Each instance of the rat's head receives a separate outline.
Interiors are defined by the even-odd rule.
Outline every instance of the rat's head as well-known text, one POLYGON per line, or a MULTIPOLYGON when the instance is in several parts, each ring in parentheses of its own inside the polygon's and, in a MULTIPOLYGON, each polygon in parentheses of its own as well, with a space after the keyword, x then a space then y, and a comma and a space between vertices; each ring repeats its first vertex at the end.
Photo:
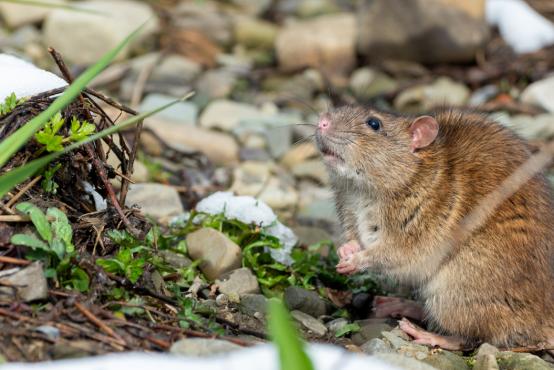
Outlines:
POLYGON ((408 118, 378 111, 368 108, 356 106, 345 106, 329 112, 323 113, 320 117, 316 133, 316 141, 324 161, 333 177, 338 178, 347 178, 364 183, 380 184, 393 188, 407 184, 417 169, 417 165, 426 155, 438 134, 439 129, 437 121, 432 116, 423 116, 415 118, 408 118))

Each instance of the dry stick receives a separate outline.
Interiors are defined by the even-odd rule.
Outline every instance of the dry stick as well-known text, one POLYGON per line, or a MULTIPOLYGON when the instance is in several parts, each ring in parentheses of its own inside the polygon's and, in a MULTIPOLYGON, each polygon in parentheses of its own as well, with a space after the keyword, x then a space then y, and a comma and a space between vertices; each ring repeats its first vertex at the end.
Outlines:
POLYGON ((20 198, 22 196, 40 180, 43 177, 39 175, 32 180, 27 184, 15 195, 4 205, 8 208, 11 208, 20 198))
POLYGON ((114 331, 85 307, 79 302, 75 302, 75 307, 90 321, 95 325, 99 327, 102 331, 116 339, 119 343, 118 344, 125 346, 127 345, 124 339, 121 337, 114 331))
MULTIPOLYGON (((152 63, 141 70, 138 77, 132 93, 131 102, 131 106, 136 109, 142 97, 146 84, 154 69, 164 57, 164 54, 160 54, 152 63)), ((133 146, 132 150, 129 156, 127 171, 126 175, 127 175, 133 172, 133 166, 137 153, 143 126, 143 121, 141 120, 137 125, 135 132, 133 146)), ((120 202, 124 205, 130 182, 123 178, 120 193, 120 202)))
POLYGON ((0 256, 0 263, 5 263, 17 265, 21 265, 23 266, 31 264, 32 262, 30 261, 16 258, 4 256, 0 256))
MULTIPOLYGON (((134 236, 138 236, 139 232, 133 227, 125 215, 118 200, 114 190, 107 176, 103 166, 93 152, 92 145, 87 143, 84 147, 91 160, 94 167, 101 179, 105 187, 108 194, 108 198, 119 215, 127 230, 134 236)), ((57 64, 68 83, 72 83, 73 79, 60 54, 52 48, 47 49, 57 64)), ((98 144, 97 149, 97 153, 101 159, 104 159, 105 155, 98 144)), ((79 98, 84 107, 86 105, 84 98, 80 93, 79 98)), ((89 117, 90 121, 93 122, 92 117, 89 117)))

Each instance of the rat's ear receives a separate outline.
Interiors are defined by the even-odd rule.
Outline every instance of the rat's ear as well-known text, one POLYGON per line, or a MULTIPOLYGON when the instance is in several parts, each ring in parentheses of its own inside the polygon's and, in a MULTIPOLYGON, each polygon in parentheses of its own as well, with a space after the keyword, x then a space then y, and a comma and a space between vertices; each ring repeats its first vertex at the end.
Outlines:
POLYGON ((411 141, 410 148, 412 152, 420 148, 423 148, 429 145, 434 141, 438 134, 439 128, 437 121, 433 117, 429 116, 420 116, 414 120, 410 126, 409 131, 411 135, 411 141))

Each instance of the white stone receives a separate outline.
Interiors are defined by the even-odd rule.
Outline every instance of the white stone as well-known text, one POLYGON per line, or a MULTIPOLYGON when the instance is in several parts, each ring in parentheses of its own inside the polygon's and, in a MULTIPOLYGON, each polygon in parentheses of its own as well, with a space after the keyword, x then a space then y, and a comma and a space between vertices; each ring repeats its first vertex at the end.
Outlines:
POLYGON ((45 44, 53 47, 59 51, 67 61, 78 64, 87 65, 95 63, 107 52, 113 49, 142 24, 145 24, 137 38, 120 52, 116 60, 122 60, 127 56, 131 47, 153 34, 158 29, 158 22, 155 14, 149 6, 144 3, 126 0, 111 1, 103 0, 91 0, 78 3, 82 7, 93 12, 80 12, 62 9, 56 9, 49 14, 44 25, 45 44))
POLYGON ((540 107, 550 112, 554 112, 554 75, 541 80, 537 81, 529 85, 523 92, 521 96, 521 101, 525 103, 535 105, 540 107))
POLYGON ((169 219, 184 212, 184 209, 177 191, 174 187, 156 183, 144 183, 140 184, 131 184, 128 191, 125 204, 128 206, 138 205, 144 214, 151 216, 162 222, 170 221, 169 219))
POLYGON ((200 120, 200 126, 206 128, 217 128, 225 131, 229 131, 238 126, 241 120, 252 120, 265 118, 267 116, 254 106, 248 104, 230 101, 228 100, 216 100, 209 104, 202 113, 200 120))

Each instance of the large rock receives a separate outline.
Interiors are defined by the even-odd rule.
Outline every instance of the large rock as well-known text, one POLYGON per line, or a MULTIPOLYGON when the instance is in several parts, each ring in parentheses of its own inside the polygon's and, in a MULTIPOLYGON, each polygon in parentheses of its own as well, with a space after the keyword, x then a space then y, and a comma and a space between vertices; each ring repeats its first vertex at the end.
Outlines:
POLYGON ((357 13, 359 22, 358 45, 359 51, 371 60, 398 59, 430 63, 453 62, 464 62, 473 60, 478 50, 482 48, 489 36, 489 28, 485 19, 485 0, 375 0, 368 2, 360 2, 360 8, 357 13))
POLYGON ((521 96, 521 101, 525 103, 535 105, 540 107, 550 112, 554 112, 554 76, 552 76, 542 80, 534 82, 527 87, 523 92, 521 96))
POLYGON ((127 36, 141 25, 148 21, 136 39, 127 47, 118 54, 117 59, 122 60, 127 56, 131 48, 152 35, 157 30, 158 24, 155 14, 149 6, 140 2, 125 0, 112 1, 102 0, 81 1, 78 5, 91 12, 80 12, 63 9, 56 9, 49 14, 44 25, 45 44, 55 48, 71 63, 86 65, 95 63, 107 52, 113 49, 127 36))
POLYGON ((291 311, 291 316, 305 327, 314 334, 319 337, 323 337, 328 331, 327 327, 320 321, 309 315, 303 312, 299 311, 291 311))
POLYGON ((211 356, 219 354, 231 352, 231 351, 240 350, 242 347, 228 341, 216 339, 200 338, 186 338, 178 341, 173 344, 170 349, 170 353, 177 355, 196 356, 200 357, 205 356, 211 356))
POLYGON ((294 310, 301 311, 312 316, 317 317, 325 315, 328 311, 328 305, 315 291, 309 291, 299 287, 292 286, 287 288, 286 289, 284 295, 284 301, 289 310, 294 310))
POLYGON ((446 77, 441 77, 431 84, 425 85, 419 85, 411 87, 403 91, 395 98, 394 103, 395 108, 401 111, 418 113, 429 110, 438 106, 445 105, 457 106, 465 104, 469 98, 470 94, 469 88, 463 84, 454 81, 446 77))
POLYGON ((222 276, 221 279, 217 279, 215 282, 218 287, 220 292, 228 296, 238 296, 240 297, 246 294, 254 294, 259 292, 259 285, 256 277, 249 268, 239 268, 228 273, 222 276))
POLYGON ((226 273, 241 267, 242 255, 241 248, 222 233, 214 229, 208 228, 203 228, 189 234, 186 239, 189 256, 195 260, 199 259, 203 261, 199 267, 209 280, 214 280, 226 273))
POLYGON ((212 161, 218 165, 232 165, 238 163, 239 159, 239 147, 235 140, 229 135, 201 128, 185 125, 179 122, 168 121, 156 119, 149 119, 145 121, 145 127, 151 128, 159 137, 171 146, 179 150, 195 150, 203 153, 212 161))
POLYGON ((26 302, 47 298, 48 294, 48 287, 41 262, 36 262, 24 268, 17 268, 0 271, 0 302, 9 303, 19 300, 26 302))
POLYGON ((168 222, 171 218, 183 213, 184 209, 178 193, 176 189, 170 186, 156 183, 142 183, 140 184, 131 184, 128 191, 125 204, 128 206, 138 205, 144 214, 151 216, 161 222, 168 222))
MULTIPOLYGON (((33 5, 24 5, 4 2, 0 2, 0 13, 7 26, 11 28, 17 28, 27 24, 40 22, 46 18, 46 17, 53 9, 52 7, 33 5)), ((63 4, 65 0, 52 0, 51 3, 63 4)))
POLYGON ((325 71, 330 74, 335 75, 345 74, 351 70, 355 64, 356 58, 356 22, 354 16, 350 14, 338 14, 321 16, 311 20, 287 24, 278 34, 275 45, 280 67, 287 71, 295 70, 307 67, 314 67, 325 71))

